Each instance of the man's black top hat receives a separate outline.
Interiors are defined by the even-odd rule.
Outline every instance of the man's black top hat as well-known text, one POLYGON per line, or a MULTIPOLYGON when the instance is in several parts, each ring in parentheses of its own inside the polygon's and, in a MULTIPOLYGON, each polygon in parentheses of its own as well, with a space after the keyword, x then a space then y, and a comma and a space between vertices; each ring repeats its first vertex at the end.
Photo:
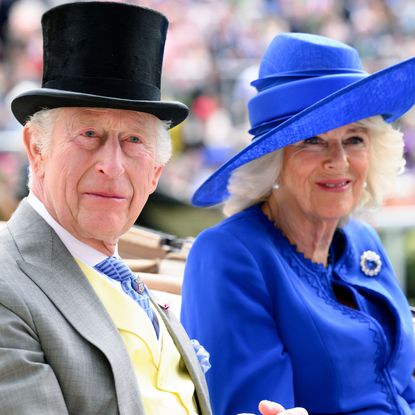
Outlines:
POLYGON ((26 92, 16 97, 12 103, 12 111, 19 122, 23 124, 36 112, 45 108, 70 107, 97 107, 133 110, 152 114, 162 120, 171 121, 171 126, 176 125, 185 119, 189 110, 183 103, 161 101, 160 85, 162 62, 168 22, 163 15, 153 10, 125 3, 95 2, 69 3, 52 8, 43 15, 42 22, 44 49, 44 62, 42 88, 26 92))

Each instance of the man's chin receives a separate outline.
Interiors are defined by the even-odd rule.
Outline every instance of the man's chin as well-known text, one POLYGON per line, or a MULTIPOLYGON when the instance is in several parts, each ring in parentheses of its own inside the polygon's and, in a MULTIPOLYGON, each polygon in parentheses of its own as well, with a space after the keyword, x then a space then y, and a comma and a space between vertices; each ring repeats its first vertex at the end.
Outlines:
POLYGON ((108 218, 106 220, 94 222, 90 222, 82 226, 82 232, 83 236, 89 239, 94 239, 98 241, 102 241, 108 243, 112 243, 116 244, 121 235, 123 235, 130 227, 130 225, 126 225, 126 223, 119 220, 114 221, 108 218))

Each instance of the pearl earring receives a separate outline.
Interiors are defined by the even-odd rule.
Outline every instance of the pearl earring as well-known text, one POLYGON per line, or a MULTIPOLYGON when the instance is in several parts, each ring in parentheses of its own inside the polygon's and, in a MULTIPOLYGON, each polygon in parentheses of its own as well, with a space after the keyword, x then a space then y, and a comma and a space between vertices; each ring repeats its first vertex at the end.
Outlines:
POLYGON ((272 189, 275 190, 279 189, 279 184, 278 183, 274 183, 272 186, 272 189))

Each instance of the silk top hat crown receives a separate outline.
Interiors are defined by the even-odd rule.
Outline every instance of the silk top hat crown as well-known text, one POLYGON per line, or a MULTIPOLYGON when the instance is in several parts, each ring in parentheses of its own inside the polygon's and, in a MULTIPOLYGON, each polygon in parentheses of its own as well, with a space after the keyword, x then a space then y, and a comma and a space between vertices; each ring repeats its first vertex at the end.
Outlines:
POLYGON ((153 10, 125 3, 105 2, 76 2, 65 4, 52 8, 43 15, 42 20, 44 60, 42 88, 26 92, 16 97, 12 103, 12 111, 19 122, 23 124, 36 112, 45 108, 70 107, 101 107, 139 111, 152 114, 162 120, 171 121, 172 127, 184 120, 188 113, 188 108, 180 102, 165 102, 160 100, 161 69, 168 22, 163 15, 153 10))
POLYGON ((415 104, 415 57, 371 74, 364 71, 357 51, 351 47, 340 42, 316 35, 297 33, 283 33, 276 36, 267 49, 260 64, 259 78, 251 84, 257 89, 257 93, 248 104, 251 127, 250 133, 254 135, 252 142, 212 174, 196 191, 191 202, 197 206, 208 206, 223 202, 229 195, 227 187, 230 176, 235 169, 255 159, 294 143, 362 119, 377 115, 382 115, 386 122, 393 122, 410 109, 415 104))

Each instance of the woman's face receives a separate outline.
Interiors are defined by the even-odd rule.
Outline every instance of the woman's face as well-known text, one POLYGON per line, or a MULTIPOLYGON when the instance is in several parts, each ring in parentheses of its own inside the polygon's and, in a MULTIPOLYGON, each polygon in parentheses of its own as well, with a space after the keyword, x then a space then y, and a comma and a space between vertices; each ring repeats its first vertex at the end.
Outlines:
POLYGON ((291 212, 301 216, 312 221, 339 220, 349 215, 359 202, 367 176, 369 167, 370 140, 368 130, 356 124, 349 124, 284 148, 283 165, 279 180, 280 187, 277 193, 278 200, 283 202, 285 208, 289 208, 291 212))

